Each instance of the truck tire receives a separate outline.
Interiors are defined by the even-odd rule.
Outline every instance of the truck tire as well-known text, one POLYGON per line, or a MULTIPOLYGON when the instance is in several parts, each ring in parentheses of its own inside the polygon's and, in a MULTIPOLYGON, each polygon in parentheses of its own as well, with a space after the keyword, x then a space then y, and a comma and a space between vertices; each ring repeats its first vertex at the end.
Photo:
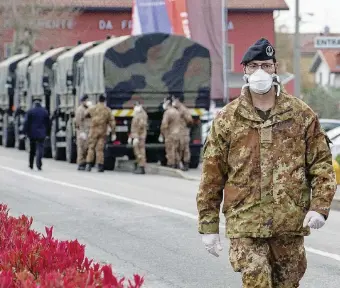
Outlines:
POLYGON ((68 163, 76 163, 77 157, 77 149, 75 137, 73 136, 72 119, 71 119, 67 122, 66 129, 66 159, 68 163))
POLYGON ((113 171, 115 169, 116 159, 115 157, 105 157, 104 160, 104 169, 108 171, 113 171))
POLYGON ((56 161, 60 160, 62 161, 66 160, 66 156, 65 149, 64 147, 57 147, 57 135, 56 137, 57 129, 57 124, 56 119, 54 119, 52 120, 51 131, 51 151, 53 159, 58 160, 56 161))
POLYGON ((20 138, 20 115, 18 115, 15 119, 15 128, 14 126, 15 132, 15 147, 19 150, 25 150, 25 138, 21 139, 20 138))
POLYGON ((5 147, 10 148, 8 147, 13 148, 15 145, 14 128, 12 124, 8 121, 9 116, 6 113, 3 118, 3 141, 2 145, 5 147))
POLYGON ((190 169, 194 169, 198 168, 198 167, 200 163, 200 156, 198 156, 194 155, 196 156, 191 156, 191 161, 190 159, 189 167, 190 169))

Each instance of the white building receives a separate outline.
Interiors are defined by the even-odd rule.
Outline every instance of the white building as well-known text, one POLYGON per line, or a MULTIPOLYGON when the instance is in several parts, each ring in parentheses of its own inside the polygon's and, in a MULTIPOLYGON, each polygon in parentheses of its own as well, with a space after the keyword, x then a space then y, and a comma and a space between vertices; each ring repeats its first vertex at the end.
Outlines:
POLYGON ((315 83, 320 86, 327 88, 327 87, 336 88, 340 88, 340 49, 334 50, 329 49, 325 50, 318 50, 313 59, 310 72, 315 74, 315 83))

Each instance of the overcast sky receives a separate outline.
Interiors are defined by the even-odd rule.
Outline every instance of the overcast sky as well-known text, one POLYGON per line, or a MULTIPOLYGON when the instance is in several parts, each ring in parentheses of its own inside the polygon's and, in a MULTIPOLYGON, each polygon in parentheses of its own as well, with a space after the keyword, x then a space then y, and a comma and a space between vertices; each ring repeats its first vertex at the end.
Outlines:
MULTIPOLYGON (((328 25, 331 32, 336 32, 340 33, 340 19, 339 15, 340 11, 340 0, 300 0, 300 14, 302 18, 302 22, 300 28, 301 32, 317 32, 323 31, 325 26, 328 25), (313 12, 314 16, 306 15, 313 12)), ((294 32, 295 26, 295 0, 285 0, 289 7, 290 7, 290 11, 280 11, 278 18, 276 20, 276 26, 277 30, 280 25, 288 25, 288 32, 294 32)), ((274 15, 278 15, 277 11, 274 15)))

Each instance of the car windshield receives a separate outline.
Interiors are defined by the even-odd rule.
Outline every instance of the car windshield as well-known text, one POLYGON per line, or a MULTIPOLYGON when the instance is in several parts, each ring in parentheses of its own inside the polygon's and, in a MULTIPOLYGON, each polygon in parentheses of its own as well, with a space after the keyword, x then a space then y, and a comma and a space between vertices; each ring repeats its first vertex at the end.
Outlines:
POLYGON ((327 133, 327 135, 329 138, 331 140, 339 136, 340 134, 340 127, 336 127, 338 128, 335 128, 331 130, 330 129, 327 133))
POLYGON ((335 128, 340 126, 340 123, 334 122, 320 122, 321 127, 327 132, 335 128))

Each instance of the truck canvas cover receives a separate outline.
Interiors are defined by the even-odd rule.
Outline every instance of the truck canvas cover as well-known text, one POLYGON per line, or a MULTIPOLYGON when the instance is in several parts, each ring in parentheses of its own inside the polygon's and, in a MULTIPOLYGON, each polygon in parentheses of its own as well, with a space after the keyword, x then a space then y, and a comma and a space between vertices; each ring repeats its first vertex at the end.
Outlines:
POLYGON ((28 54, 17 54, 5 60, 0 63, 0 95, 7 95, 7 88, 6 84, 7 82, 8 76, 11 76, 11 73, 14 73, 18 62, 28 56, 26 55, 28 54))
POLYGON ((87 43, 81 44, 60 55, 57 59, 56 76, 57 74, 56 84, 55 89, 56 87, 56 93, 59 94, 66 94, 68 93, 66 79, 68 74, 73 76, 73 68, 74 62, 80 59, 83 54, 84 51, 92 47, 96 42, 89 42, 87 43))
POLYGON ((92 88, 93 92, 107 95, 107 105, 113 109, 132 108, 135 101, 141 101, 147 109, 158 108, 163 101, 170 93, 178 93, 189 108, 202 108, 209 109, 210 101, 211 71, 211 63, 209 50, 197 43, 182 36, 159 33, 153 33, 144 35, 119 37, 111 40, 110 45, 97 47, 89 51, 89 60, 85 58, 85 72, 93 75, 86 76, 94 81, 92 88), (94 69, 89 69, 90 64, 99 66, 94 69), (90 63, 86 66, 86 60, 90 63))
POLYGON ((69 48, 64 47, 61 47, 53 49, 47 51, 39 57, 36 58, 32 61, 31 66, 32 68, 30 72, 30 84, 31 94, 35 96, 40 96, 44 95, 43 83, 43 79, 44 73, 52 74, 53 76, 52 66, 54 62, 56 57, 62 52, 68 49, 69 48))

